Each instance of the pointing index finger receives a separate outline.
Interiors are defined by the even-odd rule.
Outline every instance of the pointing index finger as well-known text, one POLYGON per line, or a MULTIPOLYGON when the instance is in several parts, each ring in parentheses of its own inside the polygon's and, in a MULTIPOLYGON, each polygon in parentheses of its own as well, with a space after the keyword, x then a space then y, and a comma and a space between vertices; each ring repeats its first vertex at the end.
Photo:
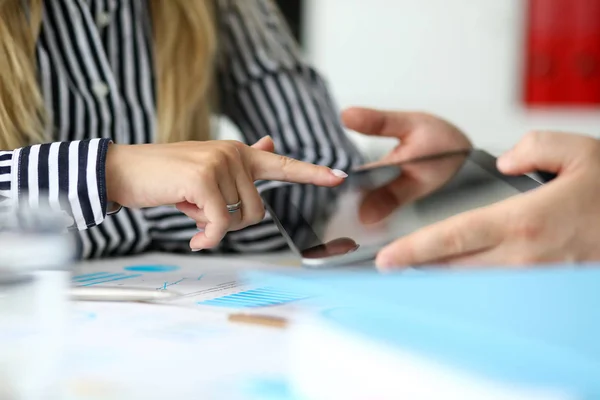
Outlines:
POLYGON ((341 183, 348 176, 345 172, 297 160, 289 157, 253 149, 249 149, 247 158, 252 174, 253 180, 268 180, 310 184, 321 186, 335 186, 341 183))

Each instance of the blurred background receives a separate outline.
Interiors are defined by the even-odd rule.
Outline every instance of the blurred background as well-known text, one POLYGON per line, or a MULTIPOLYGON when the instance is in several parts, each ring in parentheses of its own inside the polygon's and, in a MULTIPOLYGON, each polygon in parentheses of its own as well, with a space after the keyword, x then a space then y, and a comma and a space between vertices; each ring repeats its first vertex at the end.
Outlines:
MULTIPOLYGON (((532 129, 551 129, 598 135, 600 128, 600 0, 277 0, 293 31, 301 43, 307 58, 327 79, 339 106, 361 105, 384 108, 428 111, 445 117, 464 129, 477 146, 497 154, 509 149, 523 134, 532 129)), ((370 140, 352 135, 371 157, 376 157, 390 147, 390 143, 370 140)))

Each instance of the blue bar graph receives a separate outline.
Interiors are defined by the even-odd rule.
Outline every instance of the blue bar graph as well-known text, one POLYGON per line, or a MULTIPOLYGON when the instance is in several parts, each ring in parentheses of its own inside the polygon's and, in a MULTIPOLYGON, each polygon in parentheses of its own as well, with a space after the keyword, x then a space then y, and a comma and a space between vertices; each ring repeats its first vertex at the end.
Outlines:
POLYGON ((124 275, 126 274, 117 273, 115 274, 105 274, 91 277, 81 278, 76 281, 78 283, 90 282, 92 281, 110 279, 117 277, 119 277, 124 275))
POLYGON ((95 273, 91 273, 74 276, 73 275, 72 279, 74 282, 78 282, 89 278, 99 277, 107 275, 109 275, 109 273, 107 272, 97 272, 95 273))
POLYGON ((142 276, 144 274, 134 274, 118 273, 96 272, 97 273, 92 273, 74 276, 72 277, 72 281, 75 286, 91 286, 109 282, 135 278, 142 276))
POLYGON ((199 302, 196 304, 208 306, 232 308, 244 308, 263 307, 279 305, 308 298, 308 296, 296 293, 287 292, 269 288, 258 288, 244 291, 237 293, 199 302))

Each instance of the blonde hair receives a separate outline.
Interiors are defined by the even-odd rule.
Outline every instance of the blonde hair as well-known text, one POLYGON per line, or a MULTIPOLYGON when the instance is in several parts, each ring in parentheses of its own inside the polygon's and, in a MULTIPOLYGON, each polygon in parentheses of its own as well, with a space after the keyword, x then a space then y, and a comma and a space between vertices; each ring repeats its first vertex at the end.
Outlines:
MULTIPOLYGON (((157 95, 158 131, 157 137, 159 142, 173 142, 185 140, 204 140, 210 137, 210 124, 211 86, 216 49, 216 25, 212 0, 151 0, 151 8, 154 43, 157 95)), ((35 143, 39 143, 50 140, 44 134, 48 119, 36 75, 35 47, 41 24, 42 0, 0 0, 0 150, 8 150, 35 143)))

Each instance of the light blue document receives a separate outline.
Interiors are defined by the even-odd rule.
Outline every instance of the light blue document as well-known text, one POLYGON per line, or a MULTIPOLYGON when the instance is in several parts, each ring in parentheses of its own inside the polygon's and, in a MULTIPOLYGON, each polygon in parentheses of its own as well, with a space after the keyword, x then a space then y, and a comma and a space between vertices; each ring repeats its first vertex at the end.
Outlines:
POLYGON ((585 399, 600 398, 600 265, 557 266, 525 270, 497 270, 461 272, 442 270, 416 271, 383 275, 365 272, 296 272, 277 275, 251 274, 251 278, 259 279, 262 284, 314 296, 324 305, 342 306, 321 316, 332 323, 373 340, 382 341, 460 370, 504 383, 557 389, 585 399))

